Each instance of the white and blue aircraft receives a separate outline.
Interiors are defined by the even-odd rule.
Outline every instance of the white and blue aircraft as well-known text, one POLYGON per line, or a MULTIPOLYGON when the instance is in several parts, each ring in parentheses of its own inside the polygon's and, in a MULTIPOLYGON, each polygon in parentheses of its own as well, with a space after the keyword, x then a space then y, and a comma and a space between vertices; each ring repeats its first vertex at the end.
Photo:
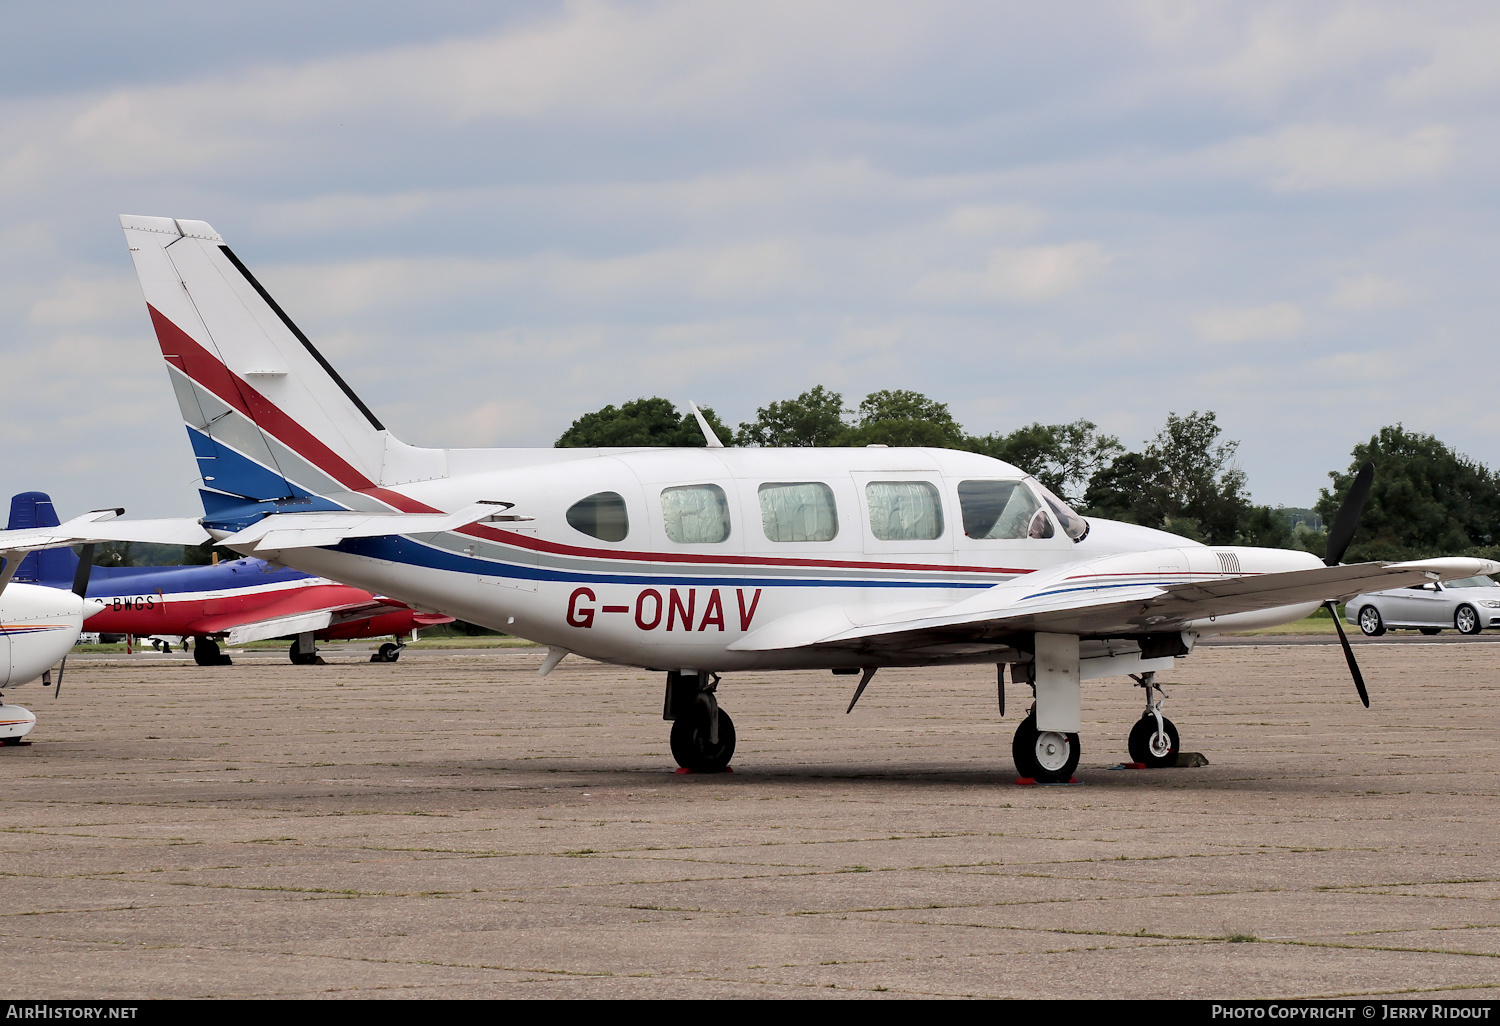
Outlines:
MULTIPOLYGON (((1146 689, 1146 709, 1131 735, 1130 751, 1139 763, 1174 762, 1179 734, 1163 715, 1156 679, 1204 635, 1295 621, 1324 604, 1376 588, 1495 573, 1500 563, 1462 558, 1339 565, 1369 489, 1370 471, 1361 474, 1331 532, 1327 559, 1289 550, 1204 545, 1156 530, 1079 515, 1020 469, 976 454, 925 448, 724 449, 710 433, 704 449, 445 449, 408 446, 386 430, 208 223, 125 215, 121 221, 202 478, 203 527, 232 549, 536 641, 548 647, 543 675, 568 654, 664 672, 672 752, 681 766, 700 773, 726 769, 735 750, 735 725, 720 705, 721 673, 814 668, 860 676, 855 702, 879 667, 995 664, 1003 716, 1005 675, 1034 690, 1034 703, 1015 733, 1013 752, 1021 776, 1052 782, 1070 780, 1079 759, 1081 683, 1100 678, 1129 678, 1146 689)), ((1347 639, 1344 648, 1362 700, 1369 702, 1347 639)))
MULTIPOLYGON (((56 687, 60 690, 66 658, 79 637, 84 620, 104 608, 103 600, 86 597, 94 544, 113 541, 137 541, 192 545, 207 541, 209 536, 197 522, 189 520, 117 520, 123 509, 96 510, 59 525, 25 526, 0 532, 0 646, 0 691, 39 680, 52 685, 52 667, 57 667, 56 687), (25 562, 44 550, 83 545, 71 590, 14 581, 25 562)), ((36 715, 24 707, 0 702, 0 744, 19 744, 35 727, 36 715)))

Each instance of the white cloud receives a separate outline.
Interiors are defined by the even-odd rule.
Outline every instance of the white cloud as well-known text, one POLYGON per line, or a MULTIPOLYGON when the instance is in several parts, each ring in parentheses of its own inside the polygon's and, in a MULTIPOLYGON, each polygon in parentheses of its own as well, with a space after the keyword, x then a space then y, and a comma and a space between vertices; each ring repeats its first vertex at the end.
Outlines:
POLYGON ((1303 327, 1304 319, 1302 312, 1290 303, 1279 302, 1261 307, 1219 308, 1202 314, 1195 320, 1199 335, 1204 341, 1217 344, 1230 344, 1258 340, 1274 340, 1292 337, 1303 327))
POLYGON ((1400 306, 1408 299, 1410 292, 1406 285, 1396 279, 1372 273, 1338 280, 1329 298, 1329 304, 1337 308, 1353 311, 1365 311, 1400 306))
POLYGON ((1222 161, 1225 167, 1261 176, 1275 191, 1290 192, 1324 189, 1377 189, 1418 183, 1434 177, 1448 166, 1454 155, 1453 129, 1435 124, 1401 135, 1349 126, 1304 124, 1287 126, 1268 135, 1239 139, 1216 148, 1210 158, 1222 161))
POLYGON ((1095 241, 1027 247, 998 247, 990 251, 986 265, 979 271, 941 270, 924 275, 914 286, 913 295, 920 300, 943 302, 1009 302, 1032 303, 1055 299, 1073 290, 1108 262, 1101 245, 1095 241))

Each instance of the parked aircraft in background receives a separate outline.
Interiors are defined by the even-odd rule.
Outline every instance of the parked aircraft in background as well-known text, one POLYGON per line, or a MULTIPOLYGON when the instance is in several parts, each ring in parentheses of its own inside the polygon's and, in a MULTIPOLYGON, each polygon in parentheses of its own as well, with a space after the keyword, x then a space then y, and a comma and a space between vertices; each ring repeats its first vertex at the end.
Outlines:
MULTIPOLYGON (((1156 530, 1080 516, 1020 469, 976 454, 937 449, 725 449, 707 431, 708 449, 423 449, 404 444, 387 431, 208 224, 126 215, 121 220, 202 477, 203 524, 225 546, 537 641, 549 647, 544 674, 568 654, 664 671, 673 755, 694 771, 723 770, 735 751, 735 726, 718 702, 723 671, 821 668, 860 676, 855 702, 880 667, 996 664, 1002 716, 1006 670, 1036 697, 1014 736, 1013 753, 1022 777, 1066 782, 1079 761, 1081 681, 1127 675, 1146 690, 1146 709, 1131 735, 1132 756, 1159 765, 1173 760, 1178 741, 1155 678, 1208 634, 1294 621, 1324 604, 1368 590, 1500 571, 1498 563, 1470 558, 1341 565, 1373 473, 1362 472, 1332 529, 1326 559, 1295 551, 1200 544, 1156 530)), ((1343 647, 1362 700, 1369 701, 1346 638, 1343 647)))
MULTIPOLYGON (((290 654, 293 663, 311 663, 317 659, 315 641, 393 636, 395 640, 382 645, 371 661, 395 661, 404 645, 401 639, 421 627, 453 622, 452 616, 415 610, 397 601, 253 558, 206 565, 135 567, 94 567, 88 580, 87 597, 104 603, 85 623, 90 631, 160 638, 192 638, 195 661, 201 665, 228 665, 231 658, 220 651, 220 641, 230 644, 293 636, 290 654)), ((79 559, 71 550, 60 548, 32 553, 19 566, 14 580, 67 589, 77 576, 79 559)), ((43 492, 24 492, 12 498, 9 529, 54 527, 59 523, 50 498, 43 492)))
MULTIPOLYGON (((62 525, 0 531, 0 670, 0 689, 8 689, 40 678, 50 685, 53 666, 58 667, 56 686, 60 689, 66 657, 78 638, 84 619, 104 606, 100 600, 84 597, 88 587, 93 546, 104 541, 138 541, 193 545, 208 541, 208 535, 196 521, 122 521, 114 519, 124 510, 96 510, 62 525), (83 545, 85 558, 79 562, 69 588, 47 587, 13 581, 26 560, 33 555, 77 544, 83 545)), ((17 745, 35 726, 36 716, 24 707, 0 703, 0 742, 17 745)))

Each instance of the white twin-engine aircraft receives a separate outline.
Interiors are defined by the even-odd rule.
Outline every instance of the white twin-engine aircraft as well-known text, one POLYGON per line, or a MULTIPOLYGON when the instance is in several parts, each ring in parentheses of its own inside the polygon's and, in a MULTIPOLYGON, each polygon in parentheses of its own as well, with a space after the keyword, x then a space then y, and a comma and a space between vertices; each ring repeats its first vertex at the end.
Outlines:
MULTIPOLYGON (((697 773, 725 770, 735 749, 735 726, 719 704, 721 672, 813 668, 860 676, 855 701, 880 667, 995 664, 1003 716, 1006 678, 1034 690, 1034 704, 1016 732, 1013 750, 1022 777, 1067 782, 1079 761, 1080 682, 1126 675, 1145 688, 1146 708, 1129 744, 1136 761, 1159 766, 1174 761, 1179 735, 1163 715, 1156 678, 1207 634, 1295 621, 1328 602, 1369 590, 1500 571, 1500 563, 1471 559, 1337 565, 1353 534, 1371 476, 1362 474, 1333 529, 1326 561, 1299 551, 1202 545, 1172 534, 1078 515, 1024 472, 1002 462, 965 452, 919 448, 738 449, 720 447, 709 431, 706 449, 434 449, 409 446, 388 433, 208 223, 126 215, 121 220, 202 476, 203 527, 236 550, 536 641, 548 647, 543 675, 568 654, 666 672, 664 718, 672 721, 671 748, 680 765, 697 773)), ((1369 704, 1346 639, 1345 650, 1361 696, 1369 704)))
MULTIPOLYGON (((0 652, 0 691, 41 679, 47 685, 53 684, 52 668, 57 666, 56 687, 60 691, 66 658, 79 637, 83 621, 103 608, 104 600, 86 597, 94 544, 115 541, 140 541, 194 546, 210 539, 200 524, 189 520, 116 521, 123 509, 94 510, 59 526, 0 531, 0 652), (71 590, 13 582, 26 557, 41 550, 76 545, 85 546, 71 590)), ((0 701, 0 744, 18 744, 35 727, 36 717, 29 709, 0 701)))

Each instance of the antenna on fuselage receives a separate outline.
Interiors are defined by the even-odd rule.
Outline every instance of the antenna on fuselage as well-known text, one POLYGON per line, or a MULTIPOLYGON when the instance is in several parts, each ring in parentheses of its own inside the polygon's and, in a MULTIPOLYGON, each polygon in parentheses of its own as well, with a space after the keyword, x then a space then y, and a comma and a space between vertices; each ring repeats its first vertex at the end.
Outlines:
POLYGON ((723 442, 718 438, 695 402, 690 401, 689 406, 705 438, 707 448, 724 448, 723 442))

